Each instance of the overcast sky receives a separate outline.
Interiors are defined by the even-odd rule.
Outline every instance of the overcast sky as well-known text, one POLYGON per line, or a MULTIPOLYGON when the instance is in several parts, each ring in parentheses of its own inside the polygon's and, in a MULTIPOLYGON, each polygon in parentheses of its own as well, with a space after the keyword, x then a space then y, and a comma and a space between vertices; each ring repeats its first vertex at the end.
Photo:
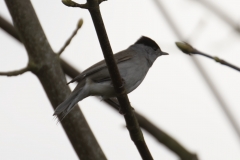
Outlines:
MULTIPOLYGON (((135 110, 146 117, 160 128, 176 139, 185 147, 192 152, 197 154, 201 160, 235 160, 240 159, 240 139, 235 132, 206 83, 193 63, 190 57, 179 51, 174 43, 179 40, 166 22, 164 17, 155 5, 154 1, 136 0, 124 0, 118 1, 110 0, 101 4, 102 15, 112 48, 115 53, 124 49, 135 42, 140 36, 145 35, 155 40, 164 52, 168 52, 170 56, 163 56, 157 59, 143 82, 136 90, 129 94, 129 98, 135 110)), ((0 105, 1 109, 0 116, 0 157, 5 160, 30 159, 51 159, 55 160, 78 159, 61 126, 52 118, 53 110, 39 81, 31 72, 15 77, 0 77, 0 105)), ((67 49, 62 54, 62 58, 66 60, 81 71, 104 58, 101 50, 91 18, 87 10, 66 7, 59 1, 40 0, 42 1, 32 1, 33 5, 47 37, 54 51, 58 52, 66 40, 72 33, 79 19, 83 18, 84 22, 82 27, 67 49)), ((185 39, 191 40, 192 45, 203 52, 220 57, 238 66, 240 57, 240 35, 213 13, 196 1, 184 0, 169 0, 162 3, 185 39)), ((139 154, 131 141, 122 116, 94 97, 89 97, 79 103, 81 109, 108 159, 113 160, 131 159, 135 160, 140 159, 139 154)), ((197 56, 197 58, 205 70, 236 120, 240 125, 240 82, 240 73, 206 58, 197 56)), ((19 69, 26 66, 28 59, 25 48, 19 43, 0 29, 0 71, 9 71, 19 69)), ((160 144, 150 135, 143 131, 146 141, 152 154, 155 159, 174 160, 179 159, 176 155, 160 144)), ((210 1, 218 7, 235 22, 239 25, 240 9, 240 2, 235 0, 210 1)), ((11 22, 11 17, 3 0, 0 3, 0 15, 11 22)))

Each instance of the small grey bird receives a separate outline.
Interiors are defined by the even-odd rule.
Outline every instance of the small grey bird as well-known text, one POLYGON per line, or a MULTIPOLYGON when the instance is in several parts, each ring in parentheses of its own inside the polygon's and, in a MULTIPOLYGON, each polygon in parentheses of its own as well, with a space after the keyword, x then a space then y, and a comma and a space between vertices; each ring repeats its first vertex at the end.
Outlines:
MULTIPOLYGON (((149 69, 157 58, 162 55, 168 55, 168 53, 162 52, 160 48, 155 41, 147 37, 143 36, 128 48, 114 55, 115 60, 117 64, 119 71, 124 83, 125 87, 127 93, 129 93, 138 87, 141 83, 145 77, 149 69)), ((63 119, 74 107, 78 102, 89 96, 100 96, 104 99, 112 97, 116 97, 116 94, 114 90, 108 70, 108 69, 104 60, 103 60, 90 67, 84 71, 79 75, 70 81, 68 84, 77 81, 78 84, 71 94, 68 97, 68 98, 57 107, 53 115, 59 115, 63 119)))

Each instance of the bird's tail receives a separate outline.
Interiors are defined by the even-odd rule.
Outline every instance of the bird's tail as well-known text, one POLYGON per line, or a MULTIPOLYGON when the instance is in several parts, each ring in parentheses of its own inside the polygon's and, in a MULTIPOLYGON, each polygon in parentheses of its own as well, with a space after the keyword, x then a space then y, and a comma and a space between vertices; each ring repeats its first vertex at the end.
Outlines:
POLYGON ((61 121, 74 107, 78 102, 85 98, 89 96, 88 90, 84 87, 78 88, 78 85, 75 90, 68 96, 68 98, 59 105, 58 106, 55 111, 53 115, 59 117, 59 121, 61 121))

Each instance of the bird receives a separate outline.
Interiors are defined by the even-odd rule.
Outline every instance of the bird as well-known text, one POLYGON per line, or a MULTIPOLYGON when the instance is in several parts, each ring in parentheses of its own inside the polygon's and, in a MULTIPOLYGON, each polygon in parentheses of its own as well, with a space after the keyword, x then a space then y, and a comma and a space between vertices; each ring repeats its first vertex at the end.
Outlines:
MULTIPOLYGON (((129 93, 138 87, 144 79, 148 71, 151 67, 157 58, 162 55, 168 55, 168 53, 162 51, 156 42, 150 38, 145 36, 142 36, 132 45, 126 49, 115 54, 114 53, 114 58, 119 70, 126 92, 129 93)), ((75 107, 78 102, 89 96, 100 96, 104 99, 116 97, 116 95, 109 73, 105 60, 103 60, 93 65, 71 80, 68 84, 75 82, 79 82, 75 88, 69 96, 60 104, 58 106, 54 112, 53 116, 58 116, 62 119, 75 107)))

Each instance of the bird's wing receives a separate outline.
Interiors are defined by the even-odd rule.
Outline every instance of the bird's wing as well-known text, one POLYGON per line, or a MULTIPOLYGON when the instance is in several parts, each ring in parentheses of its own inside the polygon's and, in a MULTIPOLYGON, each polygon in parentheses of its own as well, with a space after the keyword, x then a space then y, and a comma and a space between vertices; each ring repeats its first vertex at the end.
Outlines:
MULTIPOLYGON (((106 63, 105 60, 103 60, 99 62, 90 67, 84 71, 79 75, 73 79, 69 82, 67 84, 77 81, 79 82, 86 77, 91 75, 99 71, 107 69, 106 63)), ((127 60, 130 60, 133 56, 132 52, 127 51, 129 50, 124 50, 114 55, 115 60, 117 64, 118 64, 127 60), (124 53, 124 54, 122 53, 123 51, 124 53)), ((96 80, 96 82, 109 81, 110 79, 110 77, 108 71, 106 72, 103 71, 103 72, 100 77, 98 77, 94 78, 95 76, 92 77, 96 80)))

